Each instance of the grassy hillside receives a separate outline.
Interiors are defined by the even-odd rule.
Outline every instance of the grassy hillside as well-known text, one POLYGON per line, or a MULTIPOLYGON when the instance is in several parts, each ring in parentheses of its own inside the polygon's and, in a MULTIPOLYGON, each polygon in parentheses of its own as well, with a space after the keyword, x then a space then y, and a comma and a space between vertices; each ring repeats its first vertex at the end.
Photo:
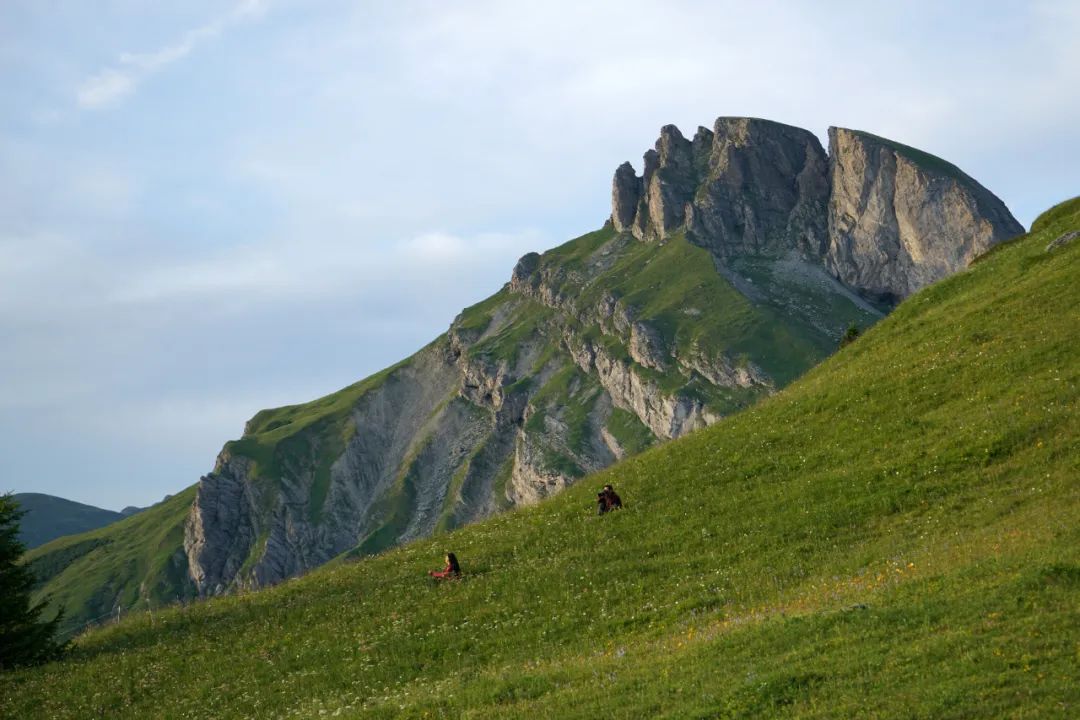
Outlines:
POLYGON ((1080 331, 1080 241, 1046 254, 1047 242, 1080 225, 1080 199, 1044 215, 1034 233, 992 253, 969 271, 919 293, 850 346, 773 398, 706 430, 624 461, 543 504, 356 562, 344 562, 275 588, 142 617, 82 637, 66 662, 6 675, 0 715, 16 717, 665 717, 874 717, 878 718, 1075 717, 1080 704, 1075 672, 1080 644, 1080 359, 1076 348, 1080 331), (446 549, 457 550, 468 577, 438 586, 424 576, 446 549), (628 507, 599 519, 590 513, 596 486, 613 481, 628 507))
POLYGON ((40 493, 20 493, 13 496, 25 513, 20 523, 19 540, 29 548, 33 548, 62 536, 80 533, 99 528, 120 519, 125 516, 120 513, 40 493))
POLYGON ((142 611, 174 602, 184 594, 188 583, 186 558, 182 550, 183 526, 194 495, 192 487, 135 515, 86 533, 62 537, 28 552, 24 560, 36 574, 39 582, 38 600, 47 595, 52 598, 53 606, 65 608, 65 618, 61 627, 65 634, 80 630, 89 623, 103 620, 115 615, 118 605, 123 613, 132 608, 142 611))

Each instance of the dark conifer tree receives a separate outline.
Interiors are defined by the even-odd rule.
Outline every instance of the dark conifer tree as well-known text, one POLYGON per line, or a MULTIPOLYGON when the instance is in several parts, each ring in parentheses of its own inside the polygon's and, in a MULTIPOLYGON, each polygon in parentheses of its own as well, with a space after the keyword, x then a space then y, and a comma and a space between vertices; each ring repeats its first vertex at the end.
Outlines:
POLYGON ((41 615, 47 602, 32 604, 31 597, 36 580, 31 570, 18 562, 26 548, 18 540, 19 521, 23 513, 10 494, 0 495, 0 670, 6 670, 16 666, 36 664, 58 658, 66 647, 55 639, 62 612, 51 620, 41 620, 41 615))

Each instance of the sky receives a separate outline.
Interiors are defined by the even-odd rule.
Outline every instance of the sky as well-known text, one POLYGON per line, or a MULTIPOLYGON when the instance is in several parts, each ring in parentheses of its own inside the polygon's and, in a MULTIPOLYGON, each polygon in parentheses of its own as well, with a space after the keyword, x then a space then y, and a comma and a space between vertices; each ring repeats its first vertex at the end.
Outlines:
POLYGON ((521 254, 554 246, 600 226, 610 213, 611 176, 622 161, 640 162, 663 124, 675 123, 688 135, 723 114, 763 117, 810 129, 824 140, 830 124, 867 130, 945 157, 1000 196, 1026 227, 1040 211, 1080 190, 1080 2, 699 2, 675 1, 361 3, 330 0, 101 1, 7 0, 0 4, 0 491, 44 492, 111 509, 150 504, 199 481, 226 440, 240 437, 244 422, 261 408, 308 401, 354 382, 414 352, 447 328, 459 310, 500 289, 521 254))

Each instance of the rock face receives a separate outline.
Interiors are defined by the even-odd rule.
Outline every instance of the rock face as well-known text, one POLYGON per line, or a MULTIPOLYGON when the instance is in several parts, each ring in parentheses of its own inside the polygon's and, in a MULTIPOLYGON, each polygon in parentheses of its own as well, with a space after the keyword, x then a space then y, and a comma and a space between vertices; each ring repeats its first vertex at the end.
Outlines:
POLYGON ((719 118, 716 123, 709 157, 708 174, 703 180, 702 190, 693 202, 691 230, 695 238, 720 257, 739 255, 781 255, 793 247, 807 254, 816 254, 827 236, 824 212, 827 196, 826 157, 816 137, 807 131, 773 122, 743 118, 719 118))
POLYGON ((1070 231, 1059 236, 1049 243, 1045 249, 1046 252, 1052 252, 1057 249, 1064 247, 1080 237, 1080 231, 1070 231))
POLYGON ((621 232, 630 230, 642 195, 643 184, 642 179, 637 177, 630 163, 626 161, 617 169, 613 180, 612 199, 612 221, 616 230, 621 232))
POLYGON ((661 240, 684 228, 694 242, 709 249, 720 264, 741 257, 781 257, 792 254, 825 267, 837 279, 865 298, 889 307, 924 286, 961 269, 995 243, 1024 232, 999 199, 955 167, 933 156, 865 133, 830 127, 828 156, 814 135, 799 128, 759 119, 721 117, 711 131, 701 127, 691 142, 672 126, 664 127, 654 149, 645 152, 643 177, 637 179, 625 163, 616 172, 612 221, 618 230, 629 229, 642 241, 661 240), (639 182, 644 189, 632 218, 628 209, 639 182))
POLYGON ((695 149, 692 142, 685 139, 676 126, 668 125, 663 127, 654 152, 646 155, 645 165, 643 206, 645 213, 634 231, 640 239, 664 238, 684 223, 688 199, 693 193, 698 181, 694 160, 695 155, 702 147, 695 149))
POLYGON ((252 511, 255 501, 256 485, 248 481, 252 462, 246 458, 233 458, 226 450, 219 455, 214 472, 200 480, 196 500, 192 507, 185 532, 184 545, 193 582, 201 593, 220 592, 228 582, 239 574, 259 533, 252 511))
MULTIPOLYGON (((329 462, 319 462, 326 439, 317 427, 291 436, 289 446, 276 448, 277 462, 285 466, 272 478, 236 444, 226 445, 212 472, 200 480, 185 532, 184 547, 193 581, 201 594, 216 594, 233 587, 257 587, 274 583, 318 565, 357 545, 365 528, 364 516, 394 485, 410 451, 428 454, 416 464, 424 468, 415 478, 416 487, 434 483, 445 490, 448 468, 457 458, 457 445, 466 444, 479 432, 459 404, 445 402, 458 386, 459 378, 446 344, 429 346, 359 399, 342 420, 343 427, 358 428, 329 462), (418 438, 427 424, 433 430, 418 438)), ((422 529, 412 528, 413 535, 432 530, 433 522, 422 529)), ((423 526, 424 515, 417 513, 413 521, 423 526)))
POLYGON ((1022 230, 999 201, 958 170, 932 157, 863 133, 831 129, 829 155, 812 133, 790 126, 752 118, 721 118, 689 139, 669 124, 645 156, 640 178, 626 162, 614 172, 610 224, 551 251, 522 256, 502 291, 459 314, 445 335, 390 370, 313 403, 265 411, 251 419, 242 438, 225 445, 212 472, 201 479, 186 522, 183 550, 192 584, 203 595, 272 584, 348 552, 371 553, 547 496, 633 452, 709 425, 785 385, 835 349, 845 327, 871 325, 889 304, 963 266, 988 246, 1022 230))
POLYGON ((698 242, 720 256, 787 252, 793 245, 820 256, 827 236, 828 160, 816 137, 805 130, 769 121, 750 118, 718 118, 712 131, 701 126, 692 141, 686 140, 675 126, 664 126, 654 149, 645 153, 643 178, 633 178, 629 164, 620 165, 615 177, 615 188, 634 188, 636 180, 646 189, 638 202, 636 217, 629 217, 624 199, 630 199, 629 191, 617 192, 621 200, 612 207, 615 229, 631 228, 635 236, 643 240, 662 239, 685 226, 698 242))
POLYGON ((900 300, 924 286, 966 267, 973 259, 994 244, 1025 231, 998 198, 950 164, 910 148, 868 134, 834 127, 829 129, 830 149, 829 248, 825 259, 828 268, 843 282, 867 295, 890 301, 900 300))

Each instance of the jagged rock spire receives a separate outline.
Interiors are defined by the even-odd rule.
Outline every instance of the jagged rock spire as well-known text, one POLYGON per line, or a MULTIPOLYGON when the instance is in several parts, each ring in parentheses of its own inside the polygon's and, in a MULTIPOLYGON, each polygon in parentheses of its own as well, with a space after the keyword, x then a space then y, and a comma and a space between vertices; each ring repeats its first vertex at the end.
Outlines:
POLYGON ((630 231, 636 214, 638 210, 638 204, 643 191, 643 180, 637 176, 630 162, 625 162, 616 169, 613 181, 612 194, 612 221, 615 229, 621 232, 630 231))

